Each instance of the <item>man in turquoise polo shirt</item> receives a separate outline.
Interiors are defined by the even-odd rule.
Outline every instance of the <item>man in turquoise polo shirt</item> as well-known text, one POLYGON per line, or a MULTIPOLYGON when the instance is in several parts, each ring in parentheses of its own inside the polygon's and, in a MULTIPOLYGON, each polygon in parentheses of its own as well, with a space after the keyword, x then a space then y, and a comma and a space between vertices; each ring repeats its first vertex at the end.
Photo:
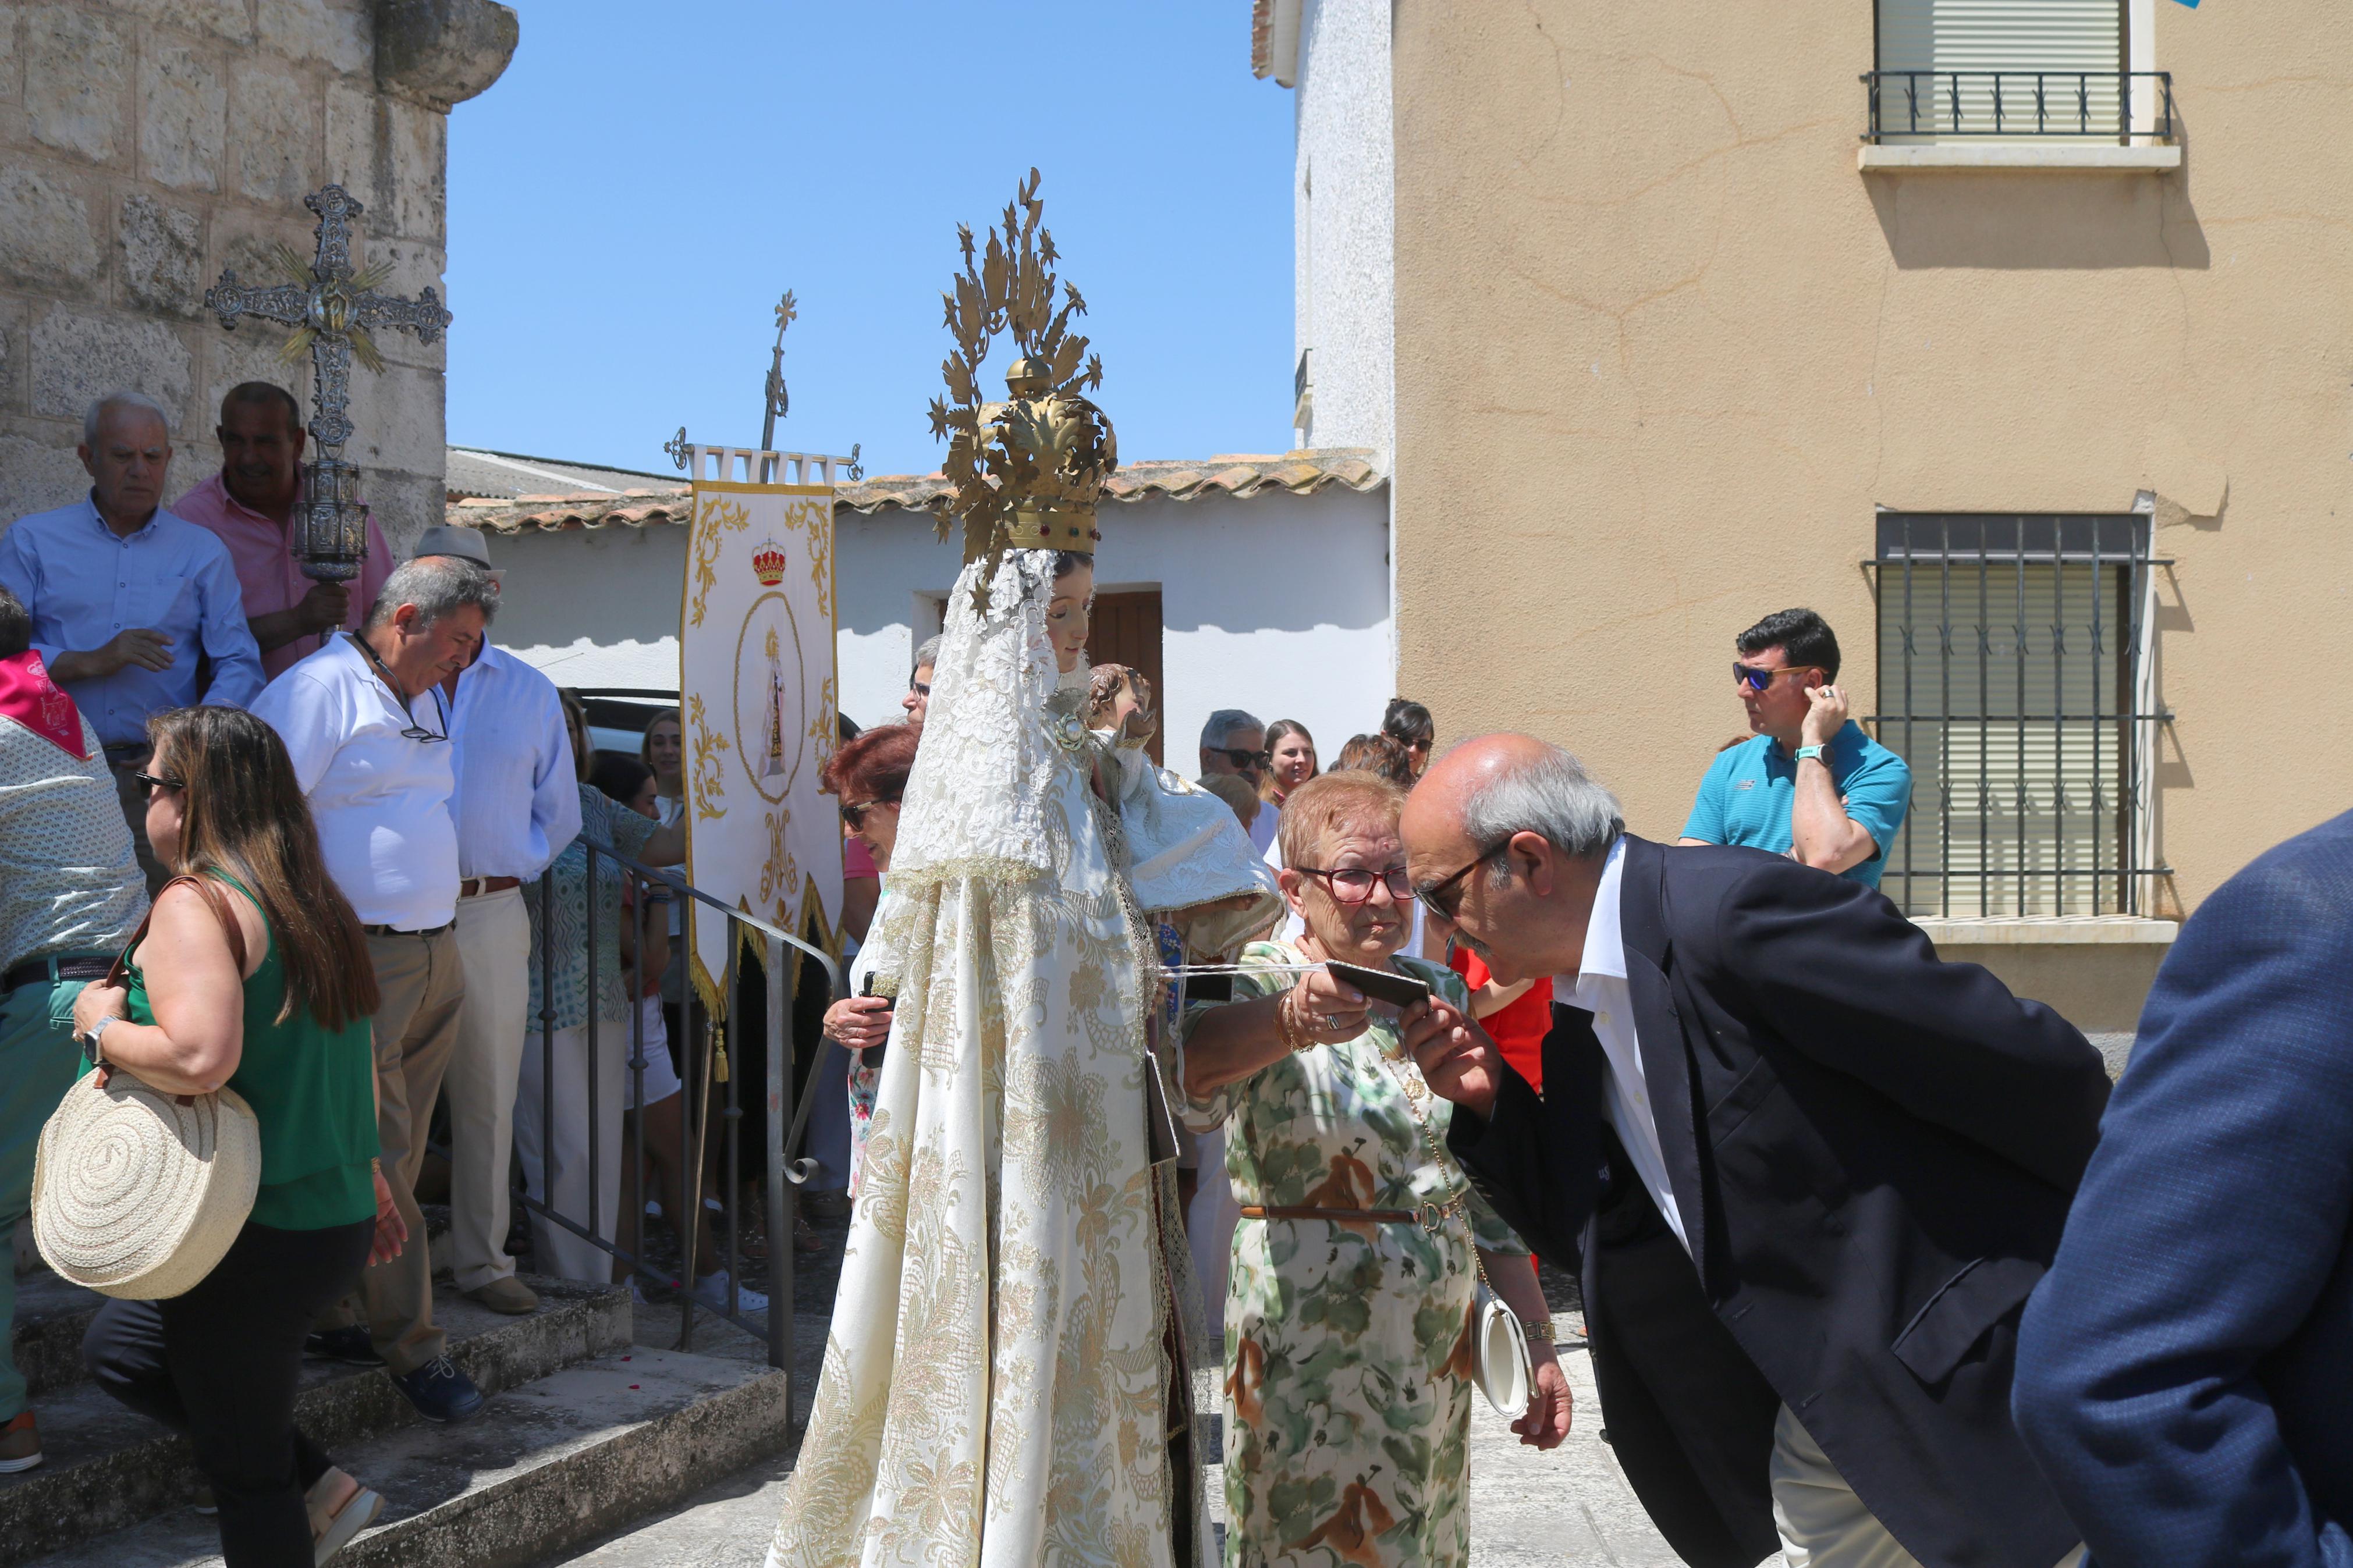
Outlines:
POLYGON ((1908 765, 1849 719, 1849 697, 1835 682, 1841 657, 1835 635, 1820 616, 1808 609, 1789 609, 1768 616, 1736 638, 1736 680, 1754 737, 1722 751, 1702 782, 1681 843, 1745 846, 1787 855, 1804 863, 1877 888, 1887 853, 1908 809, 1912 782, 1908 765))

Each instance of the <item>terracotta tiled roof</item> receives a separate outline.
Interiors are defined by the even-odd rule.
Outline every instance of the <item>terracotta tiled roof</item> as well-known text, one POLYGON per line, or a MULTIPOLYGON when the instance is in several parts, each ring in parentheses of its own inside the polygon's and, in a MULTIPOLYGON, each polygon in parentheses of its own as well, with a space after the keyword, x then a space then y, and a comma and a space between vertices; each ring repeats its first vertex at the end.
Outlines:
POLYGON ((1251 15, 1251 65, 1254 78, 1266 79, 1273 69, 1272 50, 1272 16, 1274 0, 1253 0, 1251 15))
MULTIPOLYGON (((1372 448, 1326 447, 1262 455, 1222 455, 1202 461, 1151 461, 1123 466, 1105 483, 1105 500, 1131 503, 1157 495, 1186 501, 1219 495, 1245 499, 1271 491, 1304 495, 1335 485, 1361 493, 1387 481, 1372 448)), ((447 521, 507 533, 531 527, 549 530, 690 522, 692 504, 684 491, 632 490, 620 495, 600 494, 528 496, 512 499, 473 498, 452 502, 447 507, 447 521)), ((836 510, 873 514, 888 508, 931 512, 944 510, 950 494, 945 478, 937 472, 920 476, 881 476, 841 488, 836 498, 836 510)))

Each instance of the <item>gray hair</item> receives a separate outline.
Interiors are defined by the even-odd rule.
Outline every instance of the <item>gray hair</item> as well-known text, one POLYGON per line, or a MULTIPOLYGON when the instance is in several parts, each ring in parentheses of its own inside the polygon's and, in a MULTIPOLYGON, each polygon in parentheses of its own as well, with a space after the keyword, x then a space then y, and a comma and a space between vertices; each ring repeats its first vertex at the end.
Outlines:
POLYGON ((490 572, 470 561, 452 556, 422 556, 401 564, 389 575, 367 616, 366 628, 373 630, 389 623, 399 606, 412 604, 418 611, 418 626, 426 626, 468 605, 480 609, 486 627, 494 617, 498 605, 497 589, 490 572))
POLYGON ((1199 743, 1201 750, 1223 749, 1235 731, 1256 728, 1263 731, 1264 726, 1258 718, 1245 710, 1231 709, 1215 710, 1205 722, 1199 743))
POLYGON ((109 408, 133 408, 152 413, 164 425, 168 437, 171 426, 170 415, 159 403, 142 394, 128 390, 116 390, 97 398, 87 406, 83 422, 83 445, 95 449, 103 416, 109 408))
POLYGON ((1490 845, 1521 832, 1536 832, 1562 853, 1577 859, 1595 860, 1604 857, 1623 830, 1622 810, 1617 798, 1565 750, 1546 743, 1538 759, 1509 764, 1466 791, 1461 823, 1466 835, 1475 845, 1490 845))
POLYGON ((941 636, 936 635, 926 639, 916 648, 911 667, 910 679, 911 684, 915 671, 926 666, 936 666, 937 657, 943 639, 941 636))

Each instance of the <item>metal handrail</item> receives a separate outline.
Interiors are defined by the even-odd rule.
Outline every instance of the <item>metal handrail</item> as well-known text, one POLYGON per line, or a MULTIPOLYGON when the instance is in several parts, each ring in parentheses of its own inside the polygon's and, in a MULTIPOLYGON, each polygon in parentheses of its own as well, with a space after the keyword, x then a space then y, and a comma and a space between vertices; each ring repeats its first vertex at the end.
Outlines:
MULTIPOLYGON (((818 962, 832 996, 842 993, 841 969, 825 951, 691 884, 674 871, 651 866, 586 839, 587 900, 584 923, 587 993, 588 1214, 585 1222, 522 1192, 519 1198, 525 1209, 626 1264, 635 1275, 677 1289, 681 1305, 680 1349, 691 1349, 697 1300, 692 1286, 712 1091, 723 1079, 725 1190, 720 1209, 730 1281, 730 1301, 709 1310, 766 1342, 768 1363, 786 1372, 788 1409, 793 1360, 795 1189, 815 1173, 814 1161, 788 1159, 801 1136, 813 1096, 795 1107, 786 947, 818 962), (684 1213, 668 1216, 680 1237, 682 1278, 673 1279, 647 1261, 642 1212, 635 1250, 602 1237, 597 1019, 602 964, 597 946, 597 881, 601 858, 639 888, 658 886, 710 907, 731 925, 723 993, 735 997, 743 931, 761 936, 767 1005, 763 1055, 767 1110, 764 1157, 770 1306, 765 1324, 740 1312, 740 1169, 741 1008, 731 1006, 723 1022, 713 1022, 691 991, 682 1006, 681 1079, 687 1118, 682 1126, 684 1213)), ((554 1122, 553 866, 537 881, 541 973, 540 1048, 543 1052, 543 1120, 551 1145, 554 1122)), ((646 1039, 638 995, 645 976, 629 971, 631 1104, 643 1107, 646 1039)), ((636 1200, 641 1208, 649 1190, 644 1116, 638 1117, 635 1140, 636 1200)), ((630 900, 638 954, 646 951, 647 899, 630 900)), ((548 1196, 554 1197, 550 1147, 541 1156, 548 1196)))
POLYGON ((2112 138, 2126 142, 2137 135, 2169 142, 2174 137, 2174 102, 2169 71, 2096 71, 2037 68, 1971 69, 1876 69, 1859 76, 1866 89, 1867 128, 1862 139, 1875 145, 1888 136, 2112 138), (2155 114, 2146 129, 2134 126, 2135 82, 2147 83, 2155 94, 2155 114), (2025 99, 2027 83, 2031 82, 2031 127, 2023 110, 2010 106, 2025 99), (2116 100, 2113 123, 2104 100, 2112 84, 2116 100), (2014 84, 2011 99, 2004 100, 2004 81, 2014 84))

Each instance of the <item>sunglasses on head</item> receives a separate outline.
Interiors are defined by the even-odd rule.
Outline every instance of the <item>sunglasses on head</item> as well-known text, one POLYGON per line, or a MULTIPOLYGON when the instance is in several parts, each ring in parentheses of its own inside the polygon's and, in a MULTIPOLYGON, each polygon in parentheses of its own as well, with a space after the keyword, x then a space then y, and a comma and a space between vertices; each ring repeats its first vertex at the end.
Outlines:
POLYGON ((897 797, 888 797, 856 803, 842 803, 839 807, 841 819, 853 832, 861 830, 867 814, 875 807, 885 805, 897 804, 897 797))
POLYGON ((1768 689, 1776 678, 1787 674, 1818 671, 1827 674, 1826 667, 1811 666, 1790 666, 1771 669, 1750 666, 1736 660, 1733 666, 1736 682, 1754 691, 1761 692, 1768 689))
POLYGON ((142 798, 151 798, 157 790, 180 791, 185 788, 184 781, 142 772, 132 773, 132 779, 142 786, 142 798))

